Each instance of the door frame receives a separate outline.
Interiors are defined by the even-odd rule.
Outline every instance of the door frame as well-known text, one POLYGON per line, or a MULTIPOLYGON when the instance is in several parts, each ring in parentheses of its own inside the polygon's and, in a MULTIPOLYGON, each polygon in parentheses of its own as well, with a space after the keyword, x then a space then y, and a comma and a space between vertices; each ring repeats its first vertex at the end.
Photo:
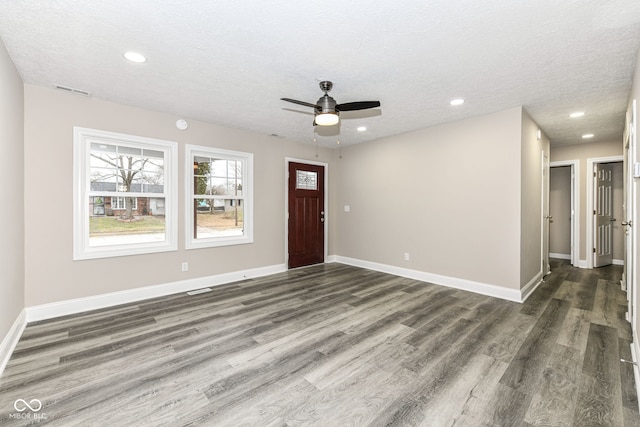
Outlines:
POLYGON ((541 226, 541 240, 542 244, 541 253, 541 272, 542 278, 551 273, 549 257, 549 242, 550 222, 551 218, 549 212, 550 207, 549 202, 550 176, 550 159, 549 152, 542 150, 541 155, 541 162, 542 168, 541 172, 542 180, 541 184, 542 188, 541 213, 542 211, 541 226))
POLYGON ((596 164, 605 163, 610 163, 619 162, 623 163, 624 159, 624 155, 617 155, 619 156, 614 156, 591 158, 587 158, 586 185, 587 183, 586 194, 587 199, 586 204, 587 213, 586 218, 586 268, 592 269, 594 264, 593 254, 594 236, 594 221, 593 214, 595 199, 594 201, 595 181, 596 177, 593 176, 594 168, 596 164))
POLYGON ((284 201, 285 205, 284 216, 284 264, 288 267, 288 258, 289 254, 288 250, 289 232, 288 227, 289 203, 289 163, 297 163, 306 164, 324 167, 324 207, 325 211, 324 232, 324 250, 323 254, 324 262, 328 262, 329 224, 330 220, 329 199, 329 182, 328 178, 329 174, 329 163, 290 157, 285 157, 284 172, 284 201))
POLYGON ((571 166, 571 185, 570 183, 571 192, 571 257, 570 261, 572 266, 579 266, 580 232, 580 201, 579 180, 576 178, 580 176, 580 169, 579 171, 580 161, 578 160, 569 160, 565 161, 560 161, 550 162, 550 168, 571 166))
MULTIPOLYGON (((637 222, 638 218, 637 195, 637 169, 638 164, 637 160, 638 154, 636 120, 636 99, 632 99, 631 104, 631 110, 627 113, 624 137, 625 174, 624 185, 625 194, 624 221, 633 223, 626 231, 625 241, 624 268, 621 286, 627 293, 627 320, 631 323, 634 334, 634 342, 637 342, 635 328, 638 308, 636 304, 638 288, 638 239, 637 222)), ((637 365, 634 370, 636 382, 640 381, 640 372, 637 365)))

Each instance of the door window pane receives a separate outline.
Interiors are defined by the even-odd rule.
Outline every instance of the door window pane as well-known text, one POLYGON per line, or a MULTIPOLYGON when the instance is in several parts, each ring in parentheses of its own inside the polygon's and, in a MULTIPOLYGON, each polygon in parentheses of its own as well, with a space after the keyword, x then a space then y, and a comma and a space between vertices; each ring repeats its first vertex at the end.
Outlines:
POLYGON ((296 173, 297 178, 296 179, 296 189, 309 190, 317 190, 317 172, 311 171, 307 171, 297 170, 296 173))

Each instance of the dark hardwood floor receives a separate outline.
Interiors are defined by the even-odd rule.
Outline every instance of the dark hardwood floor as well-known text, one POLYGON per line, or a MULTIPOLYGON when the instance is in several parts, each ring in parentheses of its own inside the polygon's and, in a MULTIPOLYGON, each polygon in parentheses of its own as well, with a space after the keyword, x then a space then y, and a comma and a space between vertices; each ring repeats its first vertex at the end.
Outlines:
POLYGON ((619 359, 630 359, 631 326, 624 319, 626 300, 619 283, 622 268, 614 266, 591 270, 577 269, 554 259, 551 274, 524 305, 339 264, 320 265, 263 278, 217 287, 212 292, 191 296, 183 294, 29 324, 0 380, 0 425, 118 426, 203 425, 230 426, 390 426, 501 426, 609 426, 640 425, 632 367, 619 359))

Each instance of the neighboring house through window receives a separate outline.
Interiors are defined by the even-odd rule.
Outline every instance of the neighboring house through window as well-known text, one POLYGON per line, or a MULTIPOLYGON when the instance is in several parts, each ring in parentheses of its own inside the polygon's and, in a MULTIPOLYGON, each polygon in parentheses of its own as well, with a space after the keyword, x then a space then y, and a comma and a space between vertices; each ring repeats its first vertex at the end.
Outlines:
POLYGON ((188 175, 186 181, 187 231, 186 249, 206 247, 253 243, 252 177, 253 171, 253 154, 201 146, 187 145, 186 168, 188 175))
POLYGON ((85 259, 177 250, 177 143, 135 136, 76 127, 74 133, 74 259, 85 259), (162 212, 154 212, 153 207, 159 208, 162 212))

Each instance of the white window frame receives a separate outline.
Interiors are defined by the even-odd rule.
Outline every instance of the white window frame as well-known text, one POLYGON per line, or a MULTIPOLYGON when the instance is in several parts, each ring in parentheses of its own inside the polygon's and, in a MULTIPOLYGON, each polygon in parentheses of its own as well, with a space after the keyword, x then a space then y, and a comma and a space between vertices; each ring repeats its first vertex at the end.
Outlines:
MULTIPOLYGON (((185 148, 186 152, 185 159, 185 225, 186 250, 203 248, 245 244, 253 243, 253 154, 251 153, 187 144, 185 148), (203 197, 194 193, 193 165, 195 156, 212 157, 231 160, 238 160, 244 163, 242 170, 242 197, 238 198, 242 200, 243 214, 243 236, 223 236, 194 239, 193 235, 194 223, 194 199, 203 197)), ((232 197, 219 197, 227 199, 232 197)))
MULTIPOLYGON (((74 127, 73 188, 74 196, 73 219, 73 260, 81 260, 172 251, 177 251, 178 229, 178 144, 174 142, 80 127, 74 127), (102 246, 90 246, 89 237, 89 219, 92 213, 89 209, 89 196, 96 196, 90 190, 90 150, 92 142, 123 145, 139 148, 160 151, 164 152, 165 157, 164 168, 164 191, 163 195, 165 199, 165 237, 163 241, 108 245, 102 246)), ((147 197, 154 195, 145 193, 129 193, 135 196, 147 197)))
MULTIPOLYGON (((114 210, 124 210, 126 209, 125 202, 126 204, 125 197, 127 196, 111 196, 111 209, 114 210), (121 204, 125 207, 114 207, 114 200, 117 200, 119 206, 121 200, 123 203, 121 204)), ((133 210, 137 210, 137 203, 138 197, 133 197, 132 211, 133 210)))

